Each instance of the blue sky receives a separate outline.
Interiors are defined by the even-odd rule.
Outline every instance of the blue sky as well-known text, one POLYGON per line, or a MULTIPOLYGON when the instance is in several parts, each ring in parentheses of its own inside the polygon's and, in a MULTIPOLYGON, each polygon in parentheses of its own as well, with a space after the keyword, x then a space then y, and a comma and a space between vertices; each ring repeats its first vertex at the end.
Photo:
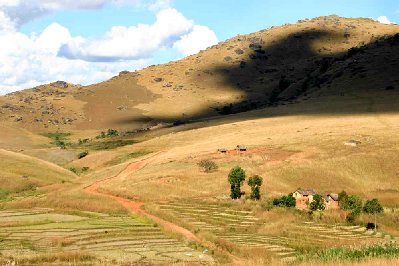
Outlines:
POLYGON ((399 22, 399 0, 337 0, 331 1, 309 0, 150 0, 8 0, 0 0, 0 94, 60 79, 76 83, 87 84, 104 80, 125 69, 134 70, 153 64, 162 63, 189 55, 216 43, 240 34, 244 34, 287 23, 293 23, 301 19, 333 14, 348 17, 367 17, 376 19, 382 16, 381 22, 399 22))
MULTIPOLYGON (((225 40, 239 34, 249 33, 273 26, 289 23, 294 23, 300 19, 334 14, 346 17, 362 17, 377 18, 381 16, 386 16, 393 22, 399 21, 399 1, 395 0, 337 0, 331 1, 309 0, 185 0, 175 0, 170 4, 186 16, 199 24, 206 25, 216 33, 220 40, 225 40)), ((144 8, 127 8, 123 6, 108 5, 99 10, 61 11, 33 21, 25 25, 20 29, 25 33, 42 30, 54 21, 66 26, 73 34, 86 36, 97 35, 105 32, 115 25, 122 25, 127 26, 142 23, 150 23, 154 21, 154 13, 144 8)))

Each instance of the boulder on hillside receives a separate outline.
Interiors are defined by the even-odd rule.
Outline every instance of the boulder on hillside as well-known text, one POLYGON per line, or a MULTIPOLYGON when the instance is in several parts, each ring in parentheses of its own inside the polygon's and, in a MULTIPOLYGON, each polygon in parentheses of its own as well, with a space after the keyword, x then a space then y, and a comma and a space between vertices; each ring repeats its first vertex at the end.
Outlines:
POLYGON ((68 87, 68 83, 64 81, 57 81, 50 84, 52 87, 62 88, 66 88, 68 87))

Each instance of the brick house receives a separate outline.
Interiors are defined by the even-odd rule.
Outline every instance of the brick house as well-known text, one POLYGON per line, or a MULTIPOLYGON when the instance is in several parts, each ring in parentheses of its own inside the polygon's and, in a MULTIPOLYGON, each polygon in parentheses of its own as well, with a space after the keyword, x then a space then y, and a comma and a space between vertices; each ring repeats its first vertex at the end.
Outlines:
POLYGON ((327 194, 324 198, 326 206, 326 209, 337 209, 341 208, 339 206, 338 194, 334 193, 329 193, 331 194, 327 194))
POLYGON ((319 193, 312 189, 306 189, 298 188, 293 194, 294 199, 295 197, 296 203, 296 208, 299 209, 303 210, 308 208, 308 206, 313 200, 313 196, 319 193))

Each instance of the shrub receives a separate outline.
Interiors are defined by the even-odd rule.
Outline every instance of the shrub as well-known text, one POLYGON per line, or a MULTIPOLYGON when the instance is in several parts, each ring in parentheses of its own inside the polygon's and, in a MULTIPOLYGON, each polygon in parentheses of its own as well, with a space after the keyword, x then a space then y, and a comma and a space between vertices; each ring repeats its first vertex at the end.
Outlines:
POLYGON ((85 138, 87 139, 79 139, 78 142, 79 145, 85 144, 89 142, 89 139, 85 138))
POLYGON ((273 204, 274 206, 283 207, 292 208, 296 206, 296 201, 292 194, 288 194, 287 196, 281 196, 283 197, 273 199, 273 204))
POLYGON ((117 130, 113 129, 108 129, 107 133, 107 137, 114 137, 119 136, 119 132, 117 130))
POLYGON ((244 181, 246 176, 245 172, 241 167, 237 166, 233 168, 232 168, 228 176, 228 180, 231 186, 231 197, 232 199, 236 199, 241 198, 241 196, 242 194, 240 189, 241 187, 242 182, 244 181))
POLYGON ((100 134, 101 135, 96 136, 96 139, 109 138, 116 137, 120 135, 120 134, 117 130, 113 129, 108 129, 107 132, 102 131, 100 134))
POLYGON ((205 173, 209 173, 218 169, 218 165, 214 162, 210 160, 203 160, 199 162, 198 165, 205 173))
POLYGON ((89 153, 88 151, 84 151, 78 154, 78 159, 81 159, 87 156, 89 153))

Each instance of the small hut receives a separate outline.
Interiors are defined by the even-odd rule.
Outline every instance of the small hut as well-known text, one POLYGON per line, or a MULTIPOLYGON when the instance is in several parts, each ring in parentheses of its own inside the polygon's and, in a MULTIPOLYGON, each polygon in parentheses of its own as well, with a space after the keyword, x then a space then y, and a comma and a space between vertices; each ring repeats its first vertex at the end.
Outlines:
POLYGON ((226 154, 228 151, 229 150, 225 148, 221 148, 217 150, 219 153, 226 154))
POLYGON ((236 150, 237 150, 241 152, 243 152, 247 151, 247 147, 243 145, 237 145, 236 150))

